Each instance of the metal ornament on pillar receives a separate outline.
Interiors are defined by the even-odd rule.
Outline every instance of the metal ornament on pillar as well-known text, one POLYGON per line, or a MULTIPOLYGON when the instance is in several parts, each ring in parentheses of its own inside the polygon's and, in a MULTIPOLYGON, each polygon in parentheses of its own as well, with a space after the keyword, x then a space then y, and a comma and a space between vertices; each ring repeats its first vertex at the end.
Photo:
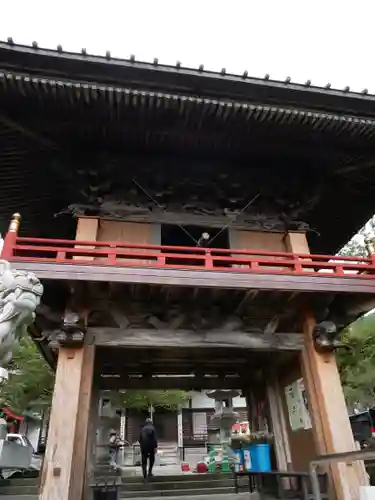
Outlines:
POLYGON ((6 367, 12 359, 12 352, 15 344, 26 331, 28 326, 34 322, 36 308, 40 303, 43 292, 43 287, 36 275, 29 272, 11 269, 10 263, 4 260, 0 260, 0 367, 6 367))
POLYGON ((313 338, 315 349, 318 351, 332 351, 343 346, 340 340, 340 334, 335 323, 329 320, 325 320, 320 322, 315 325, 313 332, 313 338))

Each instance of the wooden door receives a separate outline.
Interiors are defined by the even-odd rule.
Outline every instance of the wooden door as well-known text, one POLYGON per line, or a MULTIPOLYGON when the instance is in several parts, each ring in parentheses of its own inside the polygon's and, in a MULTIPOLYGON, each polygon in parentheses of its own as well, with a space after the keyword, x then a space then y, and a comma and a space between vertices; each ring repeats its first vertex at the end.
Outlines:
MULTIPOLYGON (((118 242, 136 244, 146 244, 161 245, 161 224, 135 223, 119 221, 99 220, 98 237, 98 241, 118 242)), ((124 258, 119 260, 128 262, 135 265, 143 265, 156 262, 153 260, 139 259, 128 259, 124 258)), ((145 252, 151 252, 156 254, 159 252, 155 250, 142 250, 145 252)), ((141 252, 143 251, 139 249, 128 249, 132 251, 141 252)), ((123 249, 126 249, 125 244, 123 249)))
MULTIPOLYGON (((230 249, 237 249, 256 250, 270 252, 268 251, 279 252, 285 252, 285 246, 283 240, 283 233, 278 233, 251 231, 237 230, 231 229, 229 233, 230 249)), ((239 258, 244 258, 255 257, 262 258, 261 252, 259 255, 254 255, 238 254, 232 256, 239 258)), ((249 266, 245 264, 234 264, 233 267, 247 268, 249 266)), ((263 267, 263 269, 267 269, 267 267, 263 267)), ((273 269, 277 269, 274 266, 273 269)))

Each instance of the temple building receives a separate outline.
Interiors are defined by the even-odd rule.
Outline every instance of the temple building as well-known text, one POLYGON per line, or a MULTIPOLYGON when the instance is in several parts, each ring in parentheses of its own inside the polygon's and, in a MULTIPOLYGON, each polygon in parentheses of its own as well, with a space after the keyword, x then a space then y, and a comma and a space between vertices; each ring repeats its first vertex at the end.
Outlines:
MULTIPOLYGON (((318 456, 356 450, 334 355, 344 326, 375 306, 375 247, 369 242, 367 258, 334 256, 375 211, 375 99, 367 94, 291 82, 232 74, 185 68, 180 62, 173 66, 113 58, 109 52, 104 56, 65 52, 61 46, 54 50, 18 45, 10 39, 0 45, 0 233, 5 237, 1 256, 16 270, 33 272, 42 281, 45 290, 29 333, 57 374, 43 470, 40 482, 40 500, 89 500, 98 450, 99 406, 102 395, 133 389, 239 389, 246 398, 249 426, 256 432, 260 407, 272 430, 275 468, 280 471, 308 471, 310 462, 318 456), (303 402, 303 410, 296 414, 296 398, 303 402)), ((333 499, 357 500, 364 475, 360 465, 332 464, 326 470, 333 499)))

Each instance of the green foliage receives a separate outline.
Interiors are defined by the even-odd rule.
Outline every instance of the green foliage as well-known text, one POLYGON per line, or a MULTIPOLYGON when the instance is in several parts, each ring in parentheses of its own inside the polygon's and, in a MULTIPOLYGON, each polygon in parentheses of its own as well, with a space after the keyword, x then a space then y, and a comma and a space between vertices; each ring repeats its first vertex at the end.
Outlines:
POLYGON ((342 340, 347 349, 340 349, 336 355, 344 390, 348 405, 363 408, 369 407, 375 405, 375 313, 371 313, 359 319, 346 329, 342 340))
POLYGON ((140 391, 130 390, 119 392, 116 397, 119 406, 123 406, 125 408, 132 408, 140 410, 147 410, 151 405, 156 408, 158 407, 168 409, 175 410, 188 399, 188 393, 180 390, 142 390, 140 391))
POLYGON ((20 341, 14 348, 12 364, 9 367, 9 379, 1 384, 0 389, 0 405, 10 407, 14 412, 22 413, 27 410, 37 410, 41 407, 50 404, 54 382, 54 374, 38 350, 34 343, 29 337, 25 336, 20 341))
MULTIPOLYGON (((346 329, 343 335, 343 339, 346 349, 341 349, 337 352, 336 356, 346 398, 348 405, 352 407, 356 407, 360 409, 369 407, 375 405, 375 312, 364 316, 356 321, 346 329)), ((375 238, 375 217, 373 217, 345 247, 341 250, 340 254, 367 257, 367 251, 364 242, 365 238, 375 238)))

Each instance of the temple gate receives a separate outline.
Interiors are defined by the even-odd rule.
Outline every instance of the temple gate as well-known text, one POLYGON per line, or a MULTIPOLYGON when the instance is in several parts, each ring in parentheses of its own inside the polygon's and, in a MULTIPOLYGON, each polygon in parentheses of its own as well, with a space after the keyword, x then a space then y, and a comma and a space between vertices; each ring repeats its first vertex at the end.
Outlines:
MULTIPOLYGON (((334 353, 340 346, 340 331, 354 319, 374 307, 375 278, 374 253, 370 246, 368 257, 334 257, 337 251, 373 212, 373 172, 367 168, 375 153, 373 140, 375 110, 366 96, 286 83, 188 69, 105 58, 21 46, 0 42, 0 133, 0 199, 8 200, 0 208, 0 223, 7 225, 13 208, 25 217, 19 229, 19 215, 12 218, 1 255, 15 271, 33 273, 44 285, 44 294, 29 332, 56 373, 47 447, 40 484, 40 500, 76 500, 90 497, 90 482, 95 470, 96 430, 100 393, 128 389, 241 389, 248 399, 250 424, 256 426, 255 407, 265 401, 273 432, 277 469, 305 471, 316 456, 355 450, 334 353), (311 423, 301 426, 293 424, 288 393, 296 383, 304 389, 311 423), (18 151, 8 164, 8 150, 18 151)), ((357 498, 364 479, 360 465, 341 465, 328 468, 332 499, 345 500, 357 498)))

